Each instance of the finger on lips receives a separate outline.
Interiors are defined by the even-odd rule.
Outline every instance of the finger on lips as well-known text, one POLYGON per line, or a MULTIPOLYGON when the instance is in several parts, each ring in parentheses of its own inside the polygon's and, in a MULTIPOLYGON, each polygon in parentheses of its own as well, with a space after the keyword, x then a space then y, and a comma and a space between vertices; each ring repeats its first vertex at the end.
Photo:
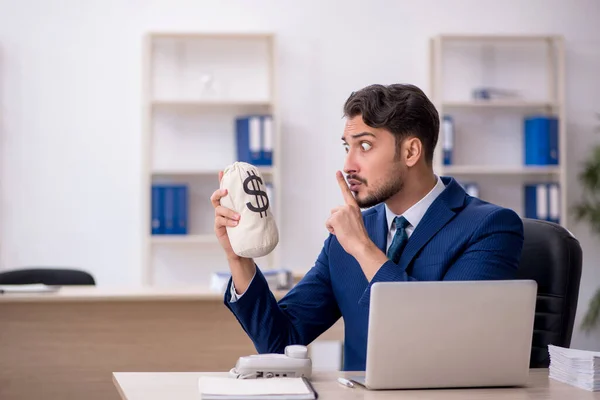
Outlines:
POLYGON ((336 174, 337 180, 342 192, 343 197, 347 205, 356 205, 356 201, 350 190, 346 181, 345 180, 341 171, 337 171, 336 174))

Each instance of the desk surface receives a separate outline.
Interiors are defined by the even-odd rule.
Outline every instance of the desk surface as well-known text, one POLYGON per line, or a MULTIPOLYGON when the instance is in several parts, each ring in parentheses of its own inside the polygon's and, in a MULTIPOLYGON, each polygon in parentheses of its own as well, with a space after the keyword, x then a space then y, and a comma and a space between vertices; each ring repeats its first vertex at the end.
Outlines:
MULTIPOLYGON (((523 399, 536 400, 570 399, 568 400, 600 399, 600 392, 591 392, 548 379, 548 369, 535 369, 530 372, 530 384, 524 388, 483 388, 461 389, 402 390, 368 391, 356 384, 354 388, 347 388, 335 382, 338 377, 357 373, 329 372, 315 373, 311 380, 315 389, 319 395, 319 400, 342 399, 352 399, 356 400, 365 399, 410 399, 419 400, 438 399, 451 400, 456 399, 467 400, 471 399, 484 400, 504 399, 517 400, 523 399)), ((181 373, 148 373, 122 372, 113 374, 113 380, 119 393, 123 400, 161 400, 165 399, 194 400, 200 399, 198 388, 198 378, 203 375, 222 376, 227 376, 227 373, 201 373, 197 372, 181 373)))
MULTIPOLYGON (((48 292, 29 292, 17 293, 13 292, 0 294, 0 303, 33 302, 59 302, 108 301, 153 301, 157 300, 164 301, 174 300, 179 301, 223 301, 224 293, 214 291, 207 287, 169 287, 163 288, 159 287, 111 288, 105 288, 94 286, 63 286, 58 291, 48 292)), ((279 299, 288 292, 284 291, 276 291, 272 293, 279 299)))

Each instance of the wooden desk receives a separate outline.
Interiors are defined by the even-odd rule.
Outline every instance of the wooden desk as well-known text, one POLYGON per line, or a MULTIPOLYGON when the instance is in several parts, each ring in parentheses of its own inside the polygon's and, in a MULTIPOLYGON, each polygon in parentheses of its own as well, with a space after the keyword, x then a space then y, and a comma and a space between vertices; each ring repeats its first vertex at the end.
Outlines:
MULTIPOLYGON (((207 288, 163 289, 105 289, 94 287, 65 287, 56 293, 18 294, 0 294, 0 399, 119 399, 111 380, 113 371, 171 372, 184 371, 229 371, 240 356, 256 353, 253 345, 231 312, 223 305, 223 294, 210 292, 207 288)), ((344 336, 341 322, 320 337, 339 340, 344 336)), ((275 294, 279 299, 284 293, 280 292, 275 294)))
MULTIPOLYGON (((392 390, 372 391, 366 390, 357 384, 354 388, 347 388, 335 382, 338 376, 348 376, 350 373, 335 373, 331 372, 315 373, 311 381, 321 400, 345 399, 364 400, 410 399, 419 400, 451 400, 455 399, 466 400, 518 400, 522 399, 535 400, 575 400, 600 399, 600 392, 590 392, 548 379, 548 370, 544 369, 531 370, 529 386, 522 388, 482 388, 460 389, 404 390, 392 390)), ((222 373, 201 373, 197 372, 179 373, 151 373, 121 372, 112 374, 115 385, 123 400, 164 400, 168 399, 187 400, 199 400, 198 379, 201 375, 227 375, 222 373)))

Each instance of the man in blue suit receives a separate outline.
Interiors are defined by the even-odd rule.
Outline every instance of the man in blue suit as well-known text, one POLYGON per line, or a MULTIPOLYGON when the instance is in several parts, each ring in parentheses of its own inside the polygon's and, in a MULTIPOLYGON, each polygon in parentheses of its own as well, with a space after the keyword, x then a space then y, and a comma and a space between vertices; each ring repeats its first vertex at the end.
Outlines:
MULTIPOLYGON (((325 224, 330 233, 314 265, 297 285, 278 302, 269 290, 266 280, 252 259, 240 258, 232 252, 225 226, 236 226, 239 215, 220 205, 219 199, 227 193, 218 189, 211 198, 215 211, 215 232, 226 253, 232 274, 224 301, 252 340, 259 353, 280 352, 289 344, 308 344, 342 317, 345 325, 344 370, 365 370, 370 288, 375 282, 390 281, 495 280, 515 279, 523 244, 523 228, 521 219, 514 211, 470 197, 452 177, 437 177, 432 168, 434 149, 438 140, 439 116, 434 106, 420 89, 411 85, 373 85, 351 94, 344 106, 346 122, 342 140, 346 153, 344 169, 347 181, 339 170, 337 178, 345 203, 334 209, 325 224)), ((397 307, 418 307, 418 304, 398 304, 397 307)))

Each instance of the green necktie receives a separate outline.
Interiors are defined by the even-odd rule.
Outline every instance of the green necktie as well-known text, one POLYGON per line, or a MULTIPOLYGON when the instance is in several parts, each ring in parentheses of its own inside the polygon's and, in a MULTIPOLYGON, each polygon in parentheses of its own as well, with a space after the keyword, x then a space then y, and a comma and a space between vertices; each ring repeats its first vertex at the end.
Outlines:
POLYGON ((396 231, 394 237, 390 246, 387 253, 387 257, 393 262, 397 264, 399 260, 401 254, 408 240, 408 236, 405 229, 409 224, 409 223, 404 217, 400 216, 401 217, 395 217, 394 221, 396 226, 396 231))

